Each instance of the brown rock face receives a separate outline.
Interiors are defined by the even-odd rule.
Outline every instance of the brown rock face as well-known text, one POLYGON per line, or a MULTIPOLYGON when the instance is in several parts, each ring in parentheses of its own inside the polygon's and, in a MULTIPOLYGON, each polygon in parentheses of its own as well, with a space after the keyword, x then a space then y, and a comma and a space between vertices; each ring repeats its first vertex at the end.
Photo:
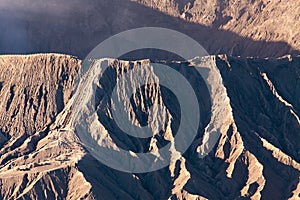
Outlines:
MULTIPOLYGON (((121 172, 106 166, 91 156, 78 137, 80 129, 74 129, 74 120, 71 107, 75 103, 85 108, 92 106, 97 110, 93 123, 100 127, 97 140, 100 146, 121 148, 135 152, 154 152, 172 140, 177 130, 180 117, 179 106, 172 93, 159 85, 147 84, 126 104, 125 111, 131 113, 130 123, 135 124, 142 124, 151 122, 145 115, 150 113, 149 106, 155 102, 163 102, 167 109, 165 118, 158 116, 158 123, 172 118, 158 138, 140 139, 128 135, 119 129, 111 114, 113 108, 108 100, 111 92, 121 76, 133 69, 141 67, 141 63, 151 65, 148 60, 130 62, 128 61, 102 59, 97 62, 109 62, 109 67, 103 78, 90 82, 97 86, 92 95, 95 101, 90 101, 91 96, 86 95, 81 99, 82 94, 89 94, 88 90, 75 90, 81 61, 71 56, 52 54, 21 56, 0 56, 1 104, 0 117, 0 198, 5 199, 237 199, 241 198, 260 199, 298 199, 300 194, 300 151, 299 146, 300 134, 300 58, 291 56, 275 59, 243 59, 224 55, 196 58, 187 62, 161 62, 179 71, 189 81, 198 97, 201 114, 200 127, 191 146, 180 158, 174 158, 169 166, 153 172, 137 174, 121 172), (217 70, 209 77, 216 77, 218 81, 211 81, 211 102, 209 102, 209 94, 203 80, 195 74, 192 67, 208 66, 213 65, 217 70), (204 150, 205 138, 209 140, 213 126, 220 126, 220 137, 211 152, 204 159, 198 156, 204 150)), ((127 88, 121 84, 116 96, 122 101, 128 102, 127 96, 121 92, 127 88)), ((90 78, 81 79, 80 85, 88 85, 90 78)), ((131 85, 137 79, 137 75, 130 73, 131 85)), ((150 74, 148 68, 143 68, 141 73, 150 74)), ((88 110, 83 110, 84 115, 88 121, 88 110)))
POLYGON ((42 130, 45 126, 53 121, 58 113, 61 112, 70 97, 73 90, 77 74, 80 67, 80 61, 73 57, 62 55, 49 54, 47 55, 21 56, 1 56, 0 63, 1 68, 0 73, 1 91, 0 95, 1 100, 0 122, 1 130, 3 134, 9 137, 18 137, 24 135, 24 134, 31 135, 38 131, 42 130))

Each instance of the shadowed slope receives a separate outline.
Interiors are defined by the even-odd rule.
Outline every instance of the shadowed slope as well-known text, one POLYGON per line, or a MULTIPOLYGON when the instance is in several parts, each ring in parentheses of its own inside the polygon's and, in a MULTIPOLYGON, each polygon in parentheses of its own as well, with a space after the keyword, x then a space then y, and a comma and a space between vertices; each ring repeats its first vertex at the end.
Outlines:
POLYGON ((107 38, 122 31, 134 28, 149 26, 163 27, 173 29, 187 34, 196 40, 211 54, 225 53, 240 56, 278 57, 288 53, 299 54, 298 50, 292 48, 289 44, 284 41, 280 42, 263 41, 267 38, 261 38, 261 41, 254 41, 253 39, 241 36, 228 30, 221 30, 217 27, 213 26, 210 27, 186 21, 179 18, 170 16, 158 11, 134 2, 121 0, 101 1, 92 0, 82 1, 78 0, 64 2, 52 0, 46 2, 37 2, 33 3, 32 0, 19 0, 12 3, 2 3, 0 6, 0 17, 1 21, 0 26, 0 53, 21 53, 54 52, 65 53, 79 56, 80 58, 84 58, 94 47, 107 38))

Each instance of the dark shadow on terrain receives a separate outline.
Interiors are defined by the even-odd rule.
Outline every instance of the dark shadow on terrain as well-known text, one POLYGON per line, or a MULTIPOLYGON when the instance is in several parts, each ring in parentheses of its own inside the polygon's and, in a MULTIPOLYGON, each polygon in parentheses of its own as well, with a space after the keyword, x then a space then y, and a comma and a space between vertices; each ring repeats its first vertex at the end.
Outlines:
POLYGON ((0 129, 0 150, 3 146, 3 144, 4 144, 8 141, 7 134, 4 134, 0 129))
POLYGON ((52 0, 47 2, 48 6, 43 6, 42 3, 28 4, 14 9, 2 7, 0 14, 0 54, 51 52, 55 52, 75 55, 83 59, 96 45, 113 35, 126 30, 134 28, 151 26, 168 28, 177 30, 190 36, 196 40, 211 54, 216 54, 225 53, 231 55, 271 57, 277 57, 286 54, 299 54, 299 50, 292 49, 290 45, 285 42, 275 42, 255 41, 249 38, 242 37, 234 33, 181 20, 181 19, 169 16, 157 11, 136 3, 122 0, 100 1, 91 0, 83 1, 78 0, 74 1, 69 1, 63 4, 57 0, 52 0))
POLYGON ((169 197, 171 191, 169 187, 171 186, 171 180, 167 174, 168 169, 165 168, 158 171, 145 174, 138 174, 139 179, 135 178, 132 174, 118 171, 114 169, 108 167, 104 165, 90 155, 88 154, 83 157, 79 162, 77 166, 79 170, 83 173, 85 178, 91 183, 92 187, 92 192, 96 199, 153 199, 151 198, 160 199, 165 199, 169 197), (165 178, 162 180, 155 180, 161 177, 161 176, 165 178), (156 184, 153 184, 153 181, 160 181, 156 184), (160 193, 161 191, 165 191, 165 193, 160 193))

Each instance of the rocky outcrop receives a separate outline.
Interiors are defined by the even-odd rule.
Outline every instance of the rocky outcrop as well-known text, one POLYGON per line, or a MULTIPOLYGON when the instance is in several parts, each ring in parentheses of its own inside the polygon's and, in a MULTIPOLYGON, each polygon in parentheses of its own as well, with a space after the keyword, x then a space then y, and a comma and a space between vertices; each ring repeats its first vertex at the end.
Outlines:
POLYGON ((183 155, 177 156, 176 144, 170 147, 173 156, 170 165, 156 171, 145 173, 126 173, 110 168, 93 158, 80 139, 79 129, 74 126, 79 122, 76 116, 83 114, 98 145, 110 148, 130 150, 132 154, 149 151, 159 157, 157 150, 169 143, 173 143, 180 120, 180 106, 172 92, 150 81, 158 78, 151 68, 150 60, 134 61, 125 61, 109 59, 97 60, 98 64, 108 63, 108 68, 103 77, 98 77, 96 66, 90 76, 86 75, 77 82, 81 61, 71 56, 46 54, 23 56, 1 56, 1 78, 2 118, 1 125, 3 146, 0 151, 0 196, 4 199, 161 199, 227 199, 250 198, 295 199, 299 198, 300 157, 299 140, 300 125, 299 120, 300 106, 300 58, 291 56, 274 59, 237 58, 224 55, 203 57, 184 62, 160 62, 180 72, 189 82, 196 94, 201 112, 200 125, 196 136, 189 148, 183 155), (125 112, 131 113, 128 117, 130 123, 135 125, 150 124, 154 131, 158 128, 157 124, 162 124, 162 132, 155 138, 136 138, 127 134, 119 128, 112 113, 115 108, 109 99, 116 84, 116 98, 124 104, 125 112), (122 81, 121 76, 129 75, 130 82, 133 86, 142 74, 146 74, 149 82, 138 90, 137 94, 131 98, 123 91, 129 89, 122 81), (205 157, 201 158, 214 131, 221 133, 217 143, 205 157), (213 66, 215 70, 207 73, 207 77, 201 77, 194 68, 213 66), (162 115, 159 115, 150 108, 158 102, 164 105, 162 115), (206 87, 205 80, 213 84, 210 88, 206 87), (137 73, 129 73, 133 69, 142 69, 137 73), (95 108, 96 113, 88 113, 95 108))

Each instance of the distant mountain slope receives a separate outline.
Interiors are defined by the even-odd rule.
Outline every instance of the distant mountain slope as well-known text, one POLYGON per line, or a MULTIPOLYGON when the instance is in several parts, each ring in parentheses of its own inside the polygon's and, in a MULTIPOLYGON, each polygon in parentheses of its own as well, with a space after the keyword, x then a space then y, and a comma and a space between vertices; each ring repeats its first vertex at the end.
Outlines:
POLYGON ((148 26, 163 27, 173 29, 185 33, 196 40, 211 54, 227 54, 237 56, 277 57, 289 54, 299 54, 300 47, 299 20, 300 0, 286 1, 255 1, 245 0, 241 1, 233 0, 190 1, 190 6, 186 6, 189 1, 157 0, 138 0, 134 2, 127 0, 81 0, 67 1, 51 0, 47 1, 21 0, 12 1, 2 0, 0 4, 0 52, 9 54, 24 53, 56 52, 78 56, 83 59, 94 47, 104 40, 113 35, 129 29, 148 26), (183 12, 184 7, 190 8, 183 12))
MULTIPOLYGON (((193 22, 210 27, 214 27, 223 30, 231 31, 241 36, 250 38, 256 41, 285 41, 295 49, 299 49, 300 45, 300 34, 299 30, 300 22, 300 1, 298 0, 293 1, 271 0, 212 0, 208 1, 198 0, 167 0, 163 1, 157 0, 131 0, 161 11, 172 16, 179 17, 187 21, 193 22)), ((233 54, 238 55, 238 53, 242 47, 237 44, 235 47, 233 54)), ((278 51, 277 49, 273 49, 273 51, 278 51)))
MULTIPOLYGON (((141 174, 124 173, 110 168, 100 163, 88 153, 76 136, 78 129, 74 130, 71 124, 64 120, 74 97, 74 86, 81 61, 71 56, 52 54, 42 54, 23 56, 0 56, 1 74, 0 78, 1 86, 0 96, 2 105, 0 110, 1 122, 1 139, 6 138, 0 150, 0 198, 7 199, 175 199, 236 199, 243 198, 298 199, 300 194, 300 151, 299 146, 300 134, 300 58, 291 56, 275 59, 244 59, 222 55, 197 58, 188 62, 168 62, 167 64, 178 70, 187 77, 197 94, 200 94, 201 126, 194 141, 184 156, 173 164, 158 171, 141 174), (219 70, 215 73, 224 80, 213 86, 221 89, 222 95, 227 100, 221 103, 218 95, 213 97, 211 106, 207 101, 207 90, 202 80, 194 76, 189 65, 215 65, 219 70), (222 109, 226 123, 222 124, 221 136, 212 152, 202 160, 198 156, 204 133, 211 117, 222 109), (218 104, 225 106, 218 110, 218 104), (62 120, 67 124, 59 124, 62 120)), ((120 147, 138 152, 148 151, 153 143, 128 136, 119 130, 113 122, 110 114, 111 108, 107 99, 116 81, 116 74, 120 74, 128 69, 140 66, 141 61, 132 62, 113 60, 101 60, 111 62, 110 67, 104 78, 99 80, 98 86, 95 92, 98 121, 103 128, 99 135, 112 140, 99 140, 99 145, 108 145, 115 143, 120 147)), ((168 108, 172 121, 171 130, 175 132, 178 121, 178 105, 169 93, 159 86, 148 88, 149 84, 139 98, 133 98, 130 107, 134 120, 144 121, 138 113, 141 107, 147 112, 147 102, 162 99, 168 108), (147 98, 142 101, 142 96, 147 98)), ((168 139, 162 138, 156 142, 158 147, 168 139)), ((118 92, 119 99, 126 101, 125 97, 118 92)), ((130 80, 135 80, 133 75, 130 80)))

